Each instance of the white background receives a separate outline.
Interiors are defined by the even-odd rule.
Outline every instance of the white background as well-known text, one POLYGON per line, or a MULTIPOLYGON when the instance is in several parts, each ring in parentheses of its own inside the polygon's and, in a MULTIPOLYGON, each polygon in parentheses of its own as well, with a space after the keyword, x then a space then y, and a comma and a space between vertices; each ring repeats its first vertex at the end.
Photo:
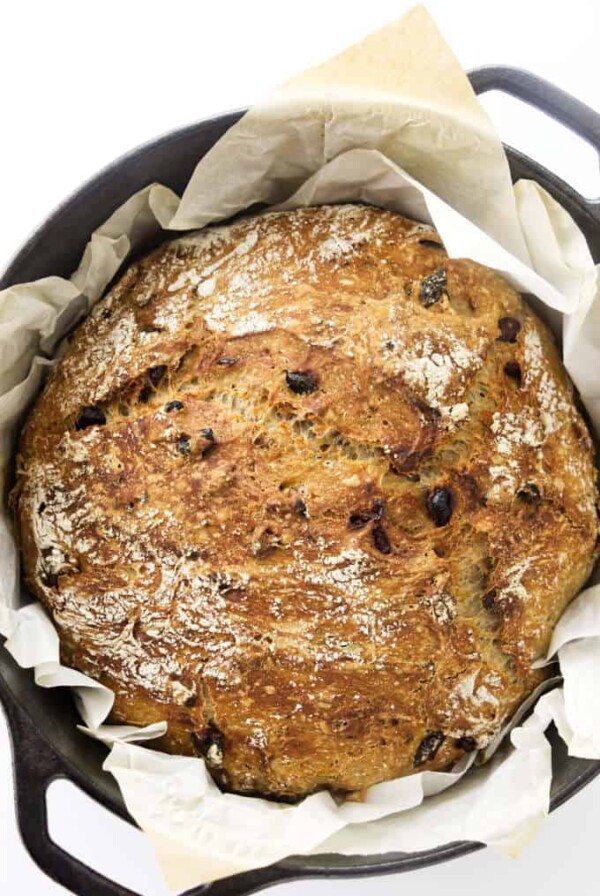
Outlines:
MULTIPOLYGON (((337 0, 218 2, 103 0, 98 3, 18 0, 0 5, 0 110, 0 268, 39 221, 80 183, 120 154, 154 136, 206 116, 253 103, 275 83, 335 53, 413 5, 408 2, 337 0)), ((600 809, 599 779, 552 816, 529 849, 516 860, 507 860, 487 850, 447 864, 406 875, 355 881, 305 881, 274 888, 274 896, 411 893, 504 896, 512 891, 553 896, 576 890, 578 896, 598 893, 600 809)), ((600 4, 595 0, 562 2, 458 0, 429 0, 428 6, 465 68, 494 62, 528 68, 558 84, 596 109, 600 109, 600 4)), ((53 786, 50 799, 51 828, 57 840, 100 870, 111 871, 120 882, 145 894, 167 894, 142 834, 109 815, 66 783, 53 786)), ((486 104, 498 124, 502 137, 558 173, 589 197, 600 193, 597 158, 593 150, 538 114, 516 103, 492 96, 486 104)), ((17 835, 13 811, 9 740, 4 720, 0 713, 0 891, 36 896, 64 893, 64 889, 44 877, 27 855, 17 835)))

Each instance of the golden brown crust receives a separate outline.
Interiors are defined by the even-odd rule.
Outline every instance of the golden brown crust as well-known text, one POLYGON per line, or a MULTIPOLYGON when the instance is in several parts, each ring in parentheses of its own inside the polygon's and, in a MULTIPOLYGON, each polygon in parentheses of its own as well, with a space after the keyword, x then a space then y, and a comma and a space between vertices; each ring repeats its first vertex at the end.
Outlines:
POLYGON ((591 572, 598 528, 591 442, 550 335, 517 294, 495 274, 469 261, 448 259, 432 229, 370 206, 311 208, 241 220, 166 244, 128 269, 76 333, 34 410, 22 438, 17 498, 26 582, 54 615, 67 662, 111 686, 117 694, 112 719, 140 723, 167 719, 166 751, 204 755, 220 781, 233 790, 294 797, 325 787, 348 792, 422 768, 444 769, 469 748, 486 745, 543 674, 529 667, 546 649, 554 623, 591 572))

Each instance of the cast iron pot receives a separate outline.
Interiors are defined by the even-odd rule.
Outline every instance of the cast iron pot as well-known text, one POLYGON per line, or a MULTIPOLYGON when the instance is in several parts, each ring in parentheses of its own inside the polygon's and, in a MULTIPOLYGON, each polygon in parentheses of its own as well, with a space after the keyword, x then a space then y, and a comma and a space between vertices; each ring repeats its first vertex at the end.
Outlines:
MULTIPOLYGON (((52 878, 77 894, 100 896, 132 896, 136 894, 92 870, 60 848, 49 838, 45 800, 48 784, 58 777, 68 778, 111 811, 133 824, 113 777, 100 769, 107 750, 76 730, 78 720, 71 697, 65 690, 43 690, 35 685, 30 671, 20 669, 0 646, 0 694, 12 734, 17 817, 21 835, 34 860, 52 878)), ((132 194, 155 180, 181 193, 198 161, 243 113, 235 112, 200 122, 157 139, 119 159, 83 187, 42 224, 16 256, 0 281, 0 288, 50 275, 68 276, 77 266, 89 234, 132 194)), ((346 877, 407 871, 467 854, 483 846, 473 842, 457 842, 424 852, 361 856, 325 855, 289 858, 270 867, 245 873, 188 891, 199 896, 239 896, 279 882, 306 877, 346 877)), ((569 95, 529 73, 505 67, 485 67, 469 74, 476 93, 500 89, 551 115, 600 150, 600 116, 569 95)), ((538 181, 569 211, 586 237, 595 260, 600 262, 600 200, 588 201, 561 180, 525 155, 506 147, 513 179, 524 177, 538 181)), ((563 742, 553 736, 553 760, 552 809, 556 808, 600 773, 600 762, 569 758, 563 742)))

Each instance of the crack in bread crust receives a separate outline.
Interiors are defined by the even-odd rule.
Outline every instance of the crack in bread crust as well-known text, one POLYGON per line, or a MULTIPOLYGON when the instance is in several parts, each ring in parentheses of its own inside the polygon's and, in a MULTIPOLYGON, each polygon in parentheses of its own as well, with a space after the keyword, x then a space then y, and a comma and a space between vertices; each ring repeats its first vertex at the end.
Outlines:
POLYGON ((465 750, 485 746, 544 675, 530 665, 546 648, 553 625, 591 572, 598 530, 591 440, 551 338, 521 298, 495 274, 470 261, 448 259, 433 229, 374 207, 352 205, 304 209, 239 220, 167 243, 129 267, 73 336, 24 429, 15 498, 27 584, 51 612, 60 634, 64 661, 112 687, 117 694, 112 719, 140 724, 165 719, 170 727, 158 746, 169 751, 202 756, 225 788, 291 800, 322 788, 348 793, 413 771, 447 769, 465 750))

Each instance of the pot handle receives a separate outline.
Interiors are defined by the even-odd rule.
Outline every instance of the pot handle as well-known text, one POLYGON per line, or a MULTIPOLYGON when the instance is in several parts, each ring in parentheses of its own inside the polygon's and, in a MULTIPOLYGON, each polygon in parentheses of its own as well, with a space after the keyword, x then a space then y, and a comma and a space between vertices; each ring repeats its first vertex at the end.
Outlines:
MULTIPOLYGON (((468 76, 476 95, 493 90, 499 90, 523 101, 545 113, 583 139, 600 154, 600 115, 582 102, 555 85, 532 73, 522 69, 505 66, 486 66, 470 70, 468 76)), ((600 220, 600 199, 590 199, 580 196, 581 202, 585 205, 596 220, 600 220)))
MULTIPOLYGON (((70 779, 69 772, 58 755, 47 743, 24 710, 19 707, 0 676, 0 705, 4 705, 12 738, 16 812, 19 830, 26 848, 37 865, 51 878, 79 896, 140 896, 132 890, 106 877, 68 853, 51 839, 48 828, 46 793, 51 782, 60 778, 70 779)), ((275 866, 259 869, 194 888, 182 896, 242 896, 289 879, 303 876, 298 872, 275 866)))
POLYGON ((69 854, 50 838, 48 827, 46 792, 53 780, 70 777, 60 758, 49 746, 37 730, 29 717, 17 704, 0 677, 0 694, 8 720, 12 741, 16 815, 19 829, 23 842, 34 861, 47 875, 75 894, 93 893, 97 896, 139 896, 132 891, 108 879, 69 854))

